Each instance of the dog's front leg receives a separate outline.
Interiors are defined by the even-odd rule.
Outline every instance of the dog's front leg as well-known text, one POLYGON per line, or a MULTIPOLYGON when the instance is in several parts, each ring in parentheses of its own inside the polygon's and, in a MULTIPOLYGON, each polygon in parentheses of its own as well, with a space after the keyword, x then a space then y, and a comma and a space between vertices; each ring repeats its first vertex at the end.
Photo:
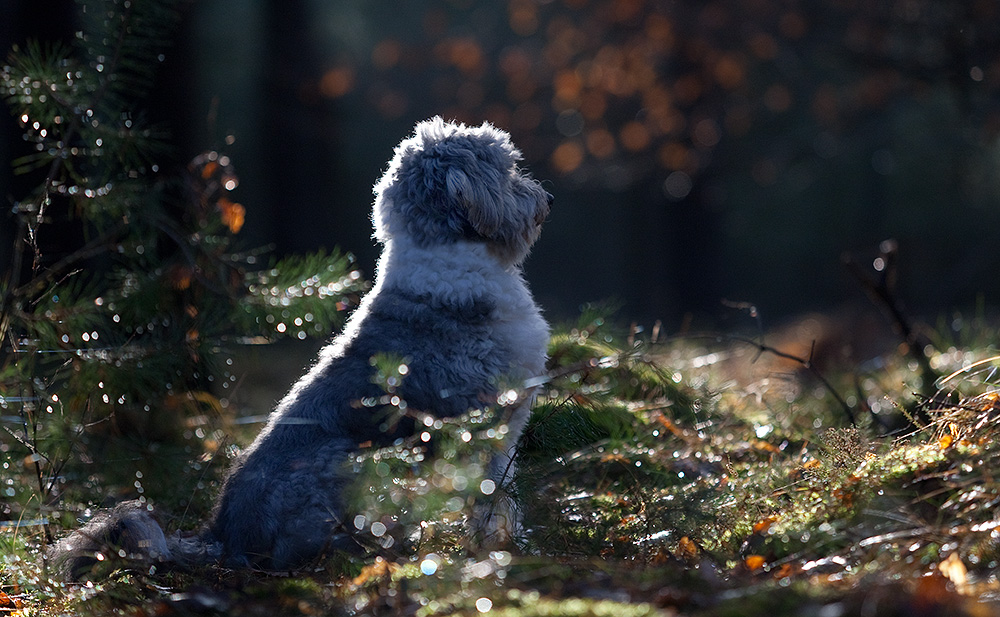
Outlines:
POLYGON ((530 414, 531 398, 508 410, 506 424, 507 430, 501 449, 493 455, 488 468, 487 481, 483 484, 485 496, 475 507, 472 530, 475 543, 482 548, 498 548, 509 545, 513 540, 523 533, 522 514, 514 493, 514 479, 516 475, 516 453, 519 440, 530 414))

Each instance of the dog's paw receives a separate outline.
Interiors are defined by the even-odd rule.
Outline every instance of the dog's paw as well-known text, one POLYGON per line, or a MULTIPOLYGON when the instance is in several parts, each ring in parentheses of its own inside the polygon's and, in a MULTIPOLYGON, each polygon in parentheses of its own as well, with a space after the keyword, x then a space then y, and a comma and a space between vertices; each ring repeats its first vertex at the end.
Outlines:
POLYGON ((520 509, 511 497, 504 495, 499 495, 495 498, 475 506, 471 530, 472 534, 472 543, 475 548, 496 549, 510 546, 523 533, 522 518, 520 509))

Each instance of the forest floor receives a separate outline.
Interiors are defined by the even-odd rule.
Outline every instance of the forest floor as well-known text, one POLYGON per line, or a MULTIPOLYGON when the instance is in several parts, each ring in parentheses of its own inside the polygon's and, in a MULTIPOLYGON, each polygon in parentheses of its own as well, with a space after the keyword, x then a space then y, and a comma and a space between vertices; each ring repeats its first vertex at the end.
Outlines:
MULTIPOLYGON (((543 385, 521 445, 517 478, 509 487, 523 509, 524 530, 510 546, 480 551, 465 538, 465 522, 484 500, 482 455, 503 428, 486 413, 428 426, 436 445, 435 456, 424 456, 419 441, 360 453, 354 465, 364 489, 355 498, 360 554, 331 556, 298 573, 242 571, 213 566, 182 570, 109 560, 82 584, 53 581, 41 555, 47 532, 57 537, 92 512, 88 507, 141 496, 156 504, 168 529, 193 529, 206 516, 226 461, 252 438, 267 407, 284 386, 251 375, 243 392, 205 414, 177 418, 182 429, 171 437, 94 434, 88 450, 101 456, 67 463, 58 502, 20 504, 0 536, 0 613, 23 615, 398 615, 735 616, 1000 615, 1000 443, 1000 384, 997 328, 981 320, 952 321, 931 332, 923 355, 884 337, 883 353, 859 359, 860 348, 877 342, 862 325, 814 315, 767 336, 687 336, 663 340, 657 332, 617 331, 592 314, 552 338, 550 379, 543 385)), ((306 360, 294 353, 282 362, 291 380, 306 360)))

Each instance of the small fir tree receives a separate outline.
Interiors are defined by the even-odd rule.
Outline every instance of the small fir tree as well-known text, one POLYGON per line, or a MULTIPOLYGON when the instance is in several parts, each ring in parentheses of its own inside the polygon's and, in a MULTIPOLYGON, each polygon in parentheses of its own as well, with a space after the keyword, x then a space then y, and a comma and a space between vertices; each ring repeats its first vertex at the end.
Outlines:
POLYGON ((221 409, 231 378, 232 357, 239 347, 284 338, 326 337, 365 286, 350 256, 335 252, 273 260, 259 251, 239 251, 236 239, 246 212, 232 197, 238 181, 230 159, 216 151, 199 154, 183 172, 170 174, 157 163, 164 153, 165 137, 146 123, 140 110, 178 15, 179 2, 140 2, 129 0, 83 0, 79 4, 81 30, 71 45, 33 42, 14 48, 0 76, 4 96, 34 151, 14 161, 15 172, 33 179, 34 188, 9 207, 3 224, 14 226, 12 259, 0 271, 0 414, 3 418, 0 518, 10 520, 47 519, 57 508, 64 485, 93 484, 110 464, 102 459, 109 433, 153 444, 181 428, 183 416, 221 409))

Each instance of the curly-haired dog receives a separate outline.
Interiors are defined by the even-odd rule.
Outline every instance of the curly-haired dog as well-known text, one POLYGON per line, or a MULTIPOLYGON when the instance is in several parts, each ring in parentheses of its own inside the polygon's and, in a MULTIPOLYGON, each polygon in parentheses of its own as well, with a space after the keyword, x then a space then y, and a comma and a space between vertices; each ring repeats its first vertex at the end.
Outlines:
MULTIPOLYGON (((254 442, 241 454, 228 474, 207 528, 196 538, 165 536, 144 505, 132 501, 100 515, 54 547, 54 560, 69 577, 85 573, 101 547, 112 545, 145 559, 183 562, 219 560, 229 565, 289 569, 313 559, 328 548, 345 516, 344 489, 352 480, 344 469, 347 458, 363 442, 390 443, 413 428, 404 421, 390 429, 383 425, 385 413, 357 402, 384 394, 373 378, 372 358, 382 353, 406 358, 409 370, 398 391, 409 407, 447 418, 496 404, 500 378, 526 381, 543 374, 549 330, 524 281, 520 267, 550 210, 551 195, 517 166, 521 156, 506 133, 488 125, 469 127, 435 118, 418 124, 412 137, 402 141, 376 189, 373 217, 374 237, 384 245, 373 286, 338 337, 322 350, 315 366, 290 389, 254 442)), ((498 484, 529 415, 530 394, 508 413, 508 452, 493 462, 491 472, 498 484)))

